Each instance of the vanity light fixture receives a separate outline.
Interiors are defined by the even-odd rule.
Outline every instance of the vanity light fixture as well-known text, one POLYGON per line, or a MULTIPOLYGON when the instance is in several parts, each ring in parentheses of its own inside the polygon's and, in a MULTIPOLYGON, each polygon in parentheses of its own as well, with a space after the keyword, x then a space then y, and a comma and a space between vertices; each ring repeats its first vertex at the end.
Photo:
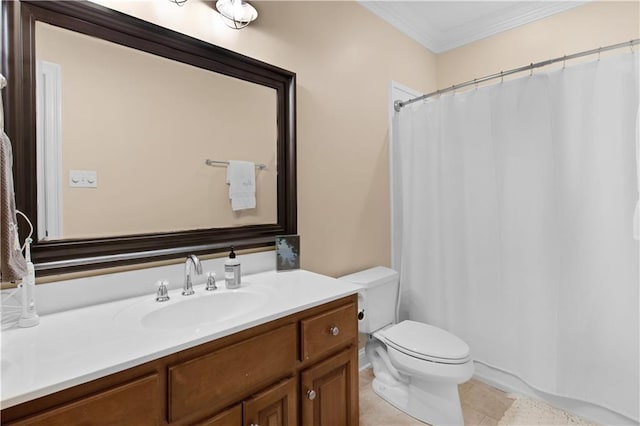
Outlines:
POLYGON ((225 24, 231 28, 236 29, 244 28, 256 19, 257 19, 258 14, 255 8, 247 2, 243 0, 217 0, 216 4, 216 8, 220 14, 225 24))

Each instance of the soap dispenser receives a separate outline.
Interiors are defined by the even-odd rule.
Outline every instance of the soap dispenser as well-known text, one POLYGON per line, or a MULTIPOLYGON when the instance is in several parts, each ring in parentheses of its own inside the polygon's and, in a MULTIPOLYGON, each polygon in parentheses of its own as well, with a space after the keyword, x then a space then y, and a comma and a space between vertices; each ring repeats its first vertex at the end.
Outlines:
POLYGON ((224 261, 225 267, 225 284, 228 289, 238 289, 241 285, 241 267, 239 259, 238 260, 232 246, 228 258, 224 261))

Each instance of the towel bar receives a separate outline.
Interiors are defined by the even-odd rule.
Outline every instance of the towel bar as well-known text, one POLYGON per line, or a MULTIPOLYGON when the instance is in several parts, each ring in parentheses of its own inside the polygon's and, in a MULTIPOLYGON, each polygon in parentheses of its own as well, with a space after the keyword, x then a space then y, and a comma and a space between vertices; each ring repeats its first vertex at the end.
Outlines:
MULTIPOLYGON (((229 165, 229 161, 224 161, 206 159, 205 164, 211 166, 215 166, 222 165, 227 166, 229 165)), ((257 163, 256 162, 255 167, 260 170, 266 170, 267 168, 266 164, 261 163, 257 163)))

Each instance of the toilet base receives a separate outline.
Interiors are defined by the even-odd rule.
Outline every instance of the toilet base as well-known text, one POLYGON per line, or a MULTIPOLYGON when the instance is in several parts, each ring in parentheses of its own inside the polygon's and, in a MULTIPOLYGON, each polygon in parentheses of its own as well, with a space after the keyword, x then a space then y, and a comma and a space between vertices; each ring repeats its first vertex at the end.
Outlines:
POLYGON ((429 382, 420 379, 412 378, 408 384, 399 382, 388 384, 374 377, 372 384, 374 392, 386 401, 402 411, 419 420, 434 426, 459 426, 464 425, 457 384, 449 383, 448 384, 429 382))

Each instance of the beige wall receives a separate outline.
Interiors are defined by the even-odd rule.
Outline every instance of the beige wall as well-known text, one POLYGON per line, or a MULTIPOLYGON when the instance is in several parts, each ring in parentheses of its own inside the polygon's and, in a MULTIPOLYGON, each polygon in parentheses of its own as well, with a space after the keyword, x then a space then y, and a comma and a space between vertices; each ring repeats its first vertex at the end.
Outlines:
POLYGON ((301 241, 301 267, 334 276, 376 265, 390 265, 389 198, 387 152, 387 106, 389 81, 394 80, 422 91, 435 89, 435 56, 355 2, 253 2, 259 13, 259 19, 241 32, 227 28, 211 8, 211 4, 190 0, 181 8, 167 1, 141 2, 108 2, 111 7, 289 70, 297 73, 298 218, 301 241))
POLYGON ((438 55, 437 62, 438 87, 442 88, 483 76, 556 57, 627 41, 640 37, 640 1, 594 1, 562 13, 529 24, 438 55))

